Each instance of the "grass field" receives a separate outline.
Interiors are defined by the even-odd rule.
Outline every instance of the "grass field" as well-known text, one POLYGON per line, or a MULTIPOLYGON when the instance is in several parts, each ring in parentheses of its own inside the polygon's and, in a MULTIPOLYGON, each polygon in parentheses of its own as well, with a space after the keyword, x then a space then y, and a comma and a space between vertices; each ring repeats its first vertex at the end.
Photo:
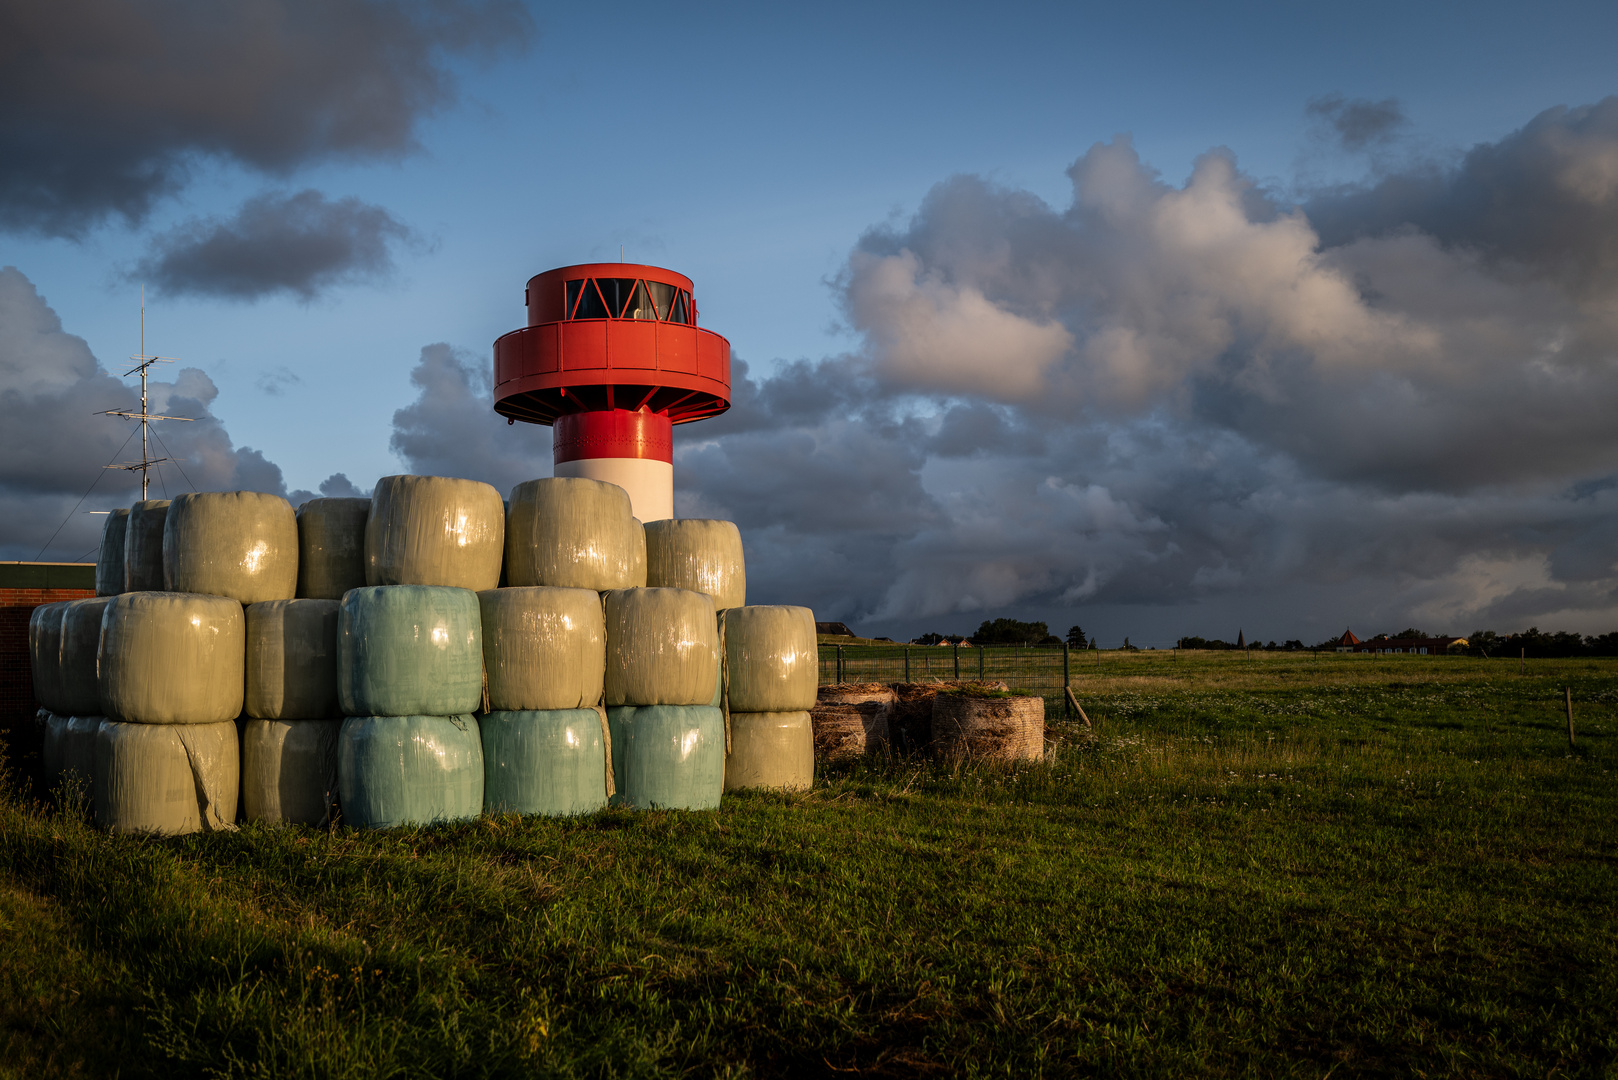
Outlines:
POLYGON ((0 1075, 665 1076, 679 1075, 1612 1076, 1618 1068, 1617 660, 1494 662, 1454 658, 1102 653, 1073 680, 1096 732, 1053 723, 1058 748, 1050 761, 1013 770, 882 759, 824 773, 810 794, 729 796, 717 813, 606 813, 574 821, 500 819, 387 833, 246 827, 234 834, 158 841, 107 837, 88 827, 70 792, 46 807, 13 785, 0 805, 0 1075), (1572 686, 1579 734, 1569 748, 1561 687, 1572 686))

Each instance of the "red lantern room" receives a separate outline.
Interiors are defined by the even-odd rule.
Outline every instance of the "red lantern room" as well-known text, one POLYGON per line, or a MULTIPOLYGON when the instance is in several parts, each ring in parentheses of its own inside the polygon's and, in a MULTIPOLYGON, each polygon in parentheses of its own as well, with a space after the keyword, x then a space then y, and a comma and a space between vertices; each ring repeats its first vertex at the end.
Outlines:
POLYGON ((556 475, 592 478, 618 484, 629 491, 636 516, 644 522, 672 517, 672 426, 715 416, 729 409, 731 347, 724 337, 699 327, 689 278, 655 266, 597 262, 554 269, 530 278, 525 296, 529 325, 499 337, 494 346, 494 409, 510 421, 552 425, 556 475))

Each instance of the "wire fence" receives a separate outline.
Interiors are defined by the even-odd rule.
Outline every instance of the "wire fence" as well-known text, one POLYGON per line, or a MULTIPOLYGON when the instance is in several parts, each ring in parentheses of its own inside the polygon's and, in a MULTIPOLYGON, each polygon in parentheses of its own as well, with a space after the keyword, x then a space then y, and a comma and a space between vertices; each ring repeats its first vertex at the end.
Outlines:
POLYGON ((1074 660, 1067 646, 996 647, 895 645, 891 646, 839 645, 819 645, 819 680, 821 684, 923 682, 938 680, 979 680, 1004 682, 1010 689, 1036 693, 1045 699, 1048 716, 1067 716, 1069 711, 1064 690, 1070 684, 1074 660))

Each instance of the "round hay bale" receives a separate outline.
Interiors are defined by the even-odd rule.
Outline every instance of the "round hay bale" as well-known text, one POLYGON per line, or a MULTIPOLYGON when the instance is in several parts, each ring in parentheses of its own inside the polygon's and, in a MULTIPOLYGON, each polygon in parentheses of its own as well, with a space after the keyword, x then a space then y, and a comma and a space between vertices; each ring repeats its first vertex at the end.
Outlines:
POLYGON ((168 508, 163 541, 164 584, 168 590, 229 597, 243 604, 294 598, 297 589, 298 535, 295 513, 288 502, 279 496, 259 492, 237 491, 193 493, 177 496, 168 508))
POLYGON ((713 597, 715 608, 720 610, 744 606, 746 592, 745 561, 739 529, 733 522, 701 519, 667 519, 651 522, 644 527, 647 549, 647 583, 649 587, 679 588, 705 593, 713 597))
POLYGON ((637 518, 632 518, 631 539, 631 562, 627 587, 644 587, 648 586, 647 575, 647 540, 644 524, 637 518))
POLYGON ((337 636, 339 619, 339 602, 331 599, 309 598, 260 602, 245 607, 246 642, 244 712, 248 717, 270 720, 324 720, 339 717, 337 636))
POLYGON ((484 796, 484 764, 478 722, 471 716, 417 716, 354 716, 342 721, 338 743, 338 785, 344 822, 362 828, 388 828, 406 824, 427 824, 476 818, 482 811, 484 796))
POLYGON ((934 697, 932 715, 932 743, 935 754, 948 760, 969 759, 1003 761, 1040 760, 1044 751, 1044 701, 1039 696, 1005 695, 964 689, 940 694, 934 697))
POLYGON ((817 701, 818 649, 813 613, 809 608, 780 605, 733 607, 720 612, 725 652, 725 674, 729 708, 733 712, 759 713, 796 712, 812 709, 817 701))
POLYGON ((98 654, 103 614, 113 597, 98 597, 69 602, 62 616, 59 670, 60 688, 59 693, 60 711, 82 716, 103 714, 98 676, 98 654))
POLYGON ((95 575, 95 587, 97 596, 113 596, 125 591, 126 568, 125 563, 125 549, 128 519, 130 512, 126 507, 110 511, 104 526, 95 575))
POLYGON ((296 513, 299 547, 297 597, 340 600, 346 590, 366 586, 365 533, 372 500, 363 498, 333 497, 311 499, 300 505, 296 513))
POLYGON ((135 503, 129 512, 124 543, 124 583, 121 592, 165 590, 163 542, 170 500, 144 500, 135 503))
POLYGON ((477 594, 481 617, 483 658, 490 712, 520 713, 591 708, 599 702, 603 691, 606 649, 604 616, 600 595, 590 590, 553 587, 519 587, 483 591, 477 594))
POLYGON ((100 825, 112 833, 178 834, 234 830, 239 789, 240 765, 238 731, 233 721, 187 726, 155 725, 107 721, 101 725, 96 741, 96 766, 93 784, 95 817, 100 825))
POLYGON ((110 598, 103 614, 98 669, 102 704, 109 719, 133 723, 162 724, 211 724, 235 719, 242 711, 244 687, 245 623, 241 604, 223 597, 185 593, 133 592, 110 598))
POLYGON ((908 754, 925 750, 932 742, 932 714, 934 697, 941 691, 965 687, 1004 691, 1009 689, 1006 683, 994 681, 952 680, 923 683, 892 683, 896 696, 896 702, 889 721, 890 736, 897 749, 908 754))
POLYGON ((723 711, 706 705, 625 707, 608 708, 615 791, 612 804, 645 809, 711 809, 719 806, 724 786, 725 760, 725 724, 723 711))
POLYGON ((719 676, 718 625, 711 598, 703 593, 671 588, 639 588, 608 591, 605 595, 606 640, 605 705, 711 705, 719 676))
POLYGON ((590 813, 606 807, 608 758, 601 715, 594 707, 536 711, 493 711, 479 718, 485 773, 484 797, 486 812, 562 816, 590 813))
POLYGON ((809 711, 783 711, 779 712, 734 712, 730 714, 731 748, 726 760, 725 789, 766 788, 785 790, 807 790, 813 786, 815 753, 813 725, 809 711))
POLYGON ((474 480, 426 476, 401 475, 380 478, 374 490, 365 532, 365 583, 370 586, 417 585, 455 587, 477 591, 498 587, 505 542, 504 506, 496 488, 474 480))
POLYGON ((41 775, 47 786, 54 785, 61 775, 63 767, 63 744, 70 716, 50 712, 46 712, 41 742, 41 775))
POLYGON ((889 739, 889 720, 896 698, 894 691, 883 683, 825 685, 818 688, 817 701, 811 712, 816 754, 827 761, 849 760, 870 754, 889 739))
POLYGON ((513 587, 544 586, 590 589, 598 592, 642 586, 645 580, 640 549, 644 533, 637 535, 628 492, 614 484, 582 478, 557 477, 532 480, 518 485, 511 492, 509 528, 506 551, 508 582, 513 587))
POLYGON ((340 605, 338 636, 338 680, 340 709, 347 716, 446 716, 470 713, 481 707, 483 682, 480 611, 476 594, 464 589, 429 586, 384 586, 349 590, 340 605))
POLYGON ((96 759, 96 739, 105 718, 97 715, 68 717, 52 714, 46 728, 42 752, 47 782, 67 781, 71 775, 83 786, 84 795, 93 798, 96 759))
POLYGON ((319 825, 327 819, 328 809, 336 794, 338 734, 342 723, 340 719, 301 720, 251 719, 246 723, 241 745, 242 760, 241 797, 245 819, 274 824, 319 825))
POLYGON ((31 613, 28 626, 28 642, 33 700, 51 712, 63 712, 61 705, 62 698, 60 661, 63 617, 70 601, 59 601, 36 606, 31 613))

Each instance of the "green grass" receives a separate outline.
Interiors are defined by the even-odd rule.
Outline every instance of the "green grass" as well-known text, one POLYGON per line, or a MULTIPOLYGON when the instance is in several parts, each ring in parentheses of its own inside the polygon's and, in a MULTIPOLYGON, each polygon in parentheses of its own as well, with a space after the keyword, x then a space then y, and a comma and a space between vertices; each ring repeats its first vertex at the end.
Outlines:
POLYGON ((0 805, 0 1075, 454 1076, 891 1075, 1612 1076, 1618 1069, 1617 839, 1618 661, 1497 663, 1449 659, 1157 657, 1097 660, 1075 684, 1097 733, 1059 724, 1053 760, 1012 770, 881 759, 824 773, 810 794, 728 796, 717 813, 604 813, 576 821, 502 819, 386 833, 248 827, 232 835, 164 840, 113 839, 91 829, 71 797, 45 808, 12 791, 0 805), (1568 748, 1561 686, 1573 686, 1579 742, 1568 748))

